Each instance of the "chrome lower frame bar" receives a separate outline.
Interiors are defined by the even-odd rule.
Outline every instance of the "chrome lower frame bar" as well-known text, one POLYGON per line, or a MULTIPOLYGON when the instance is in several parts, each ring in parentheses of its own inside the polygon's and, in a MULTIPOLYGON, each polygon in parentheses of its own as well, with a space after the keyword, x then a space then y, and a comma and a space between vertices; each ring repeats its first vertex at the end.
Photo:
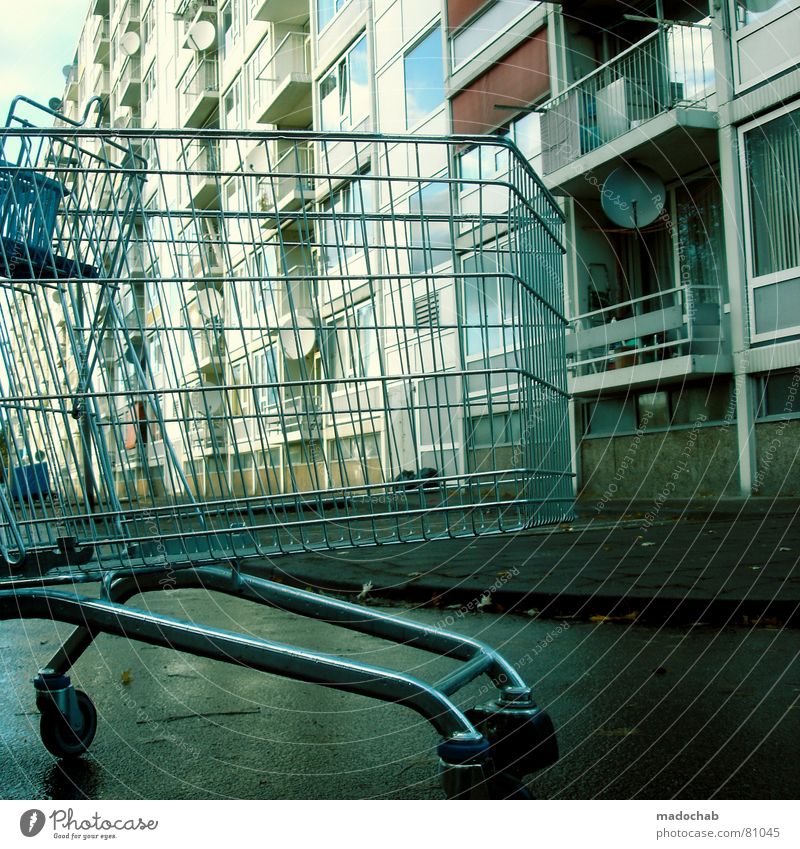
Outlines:
POLYGON ((530 702, 531 692, 515 669, 491 647, 477 640, 358 605, 287 586, 218 565, 173 571, 166 582, 164 571, 148 573, 132 570, 110 572, 104 575, 102 597, 96 598, 43 586, 1 590, 0 595, 0 619, 33 618, 56 620, 77 626, 43 670, 44 674, 65 675, 101 632, 298 680, 407 706, 426 718, 445 739, 466 743, 480 741, 483 737, 449 697, 482 674, 487 674, 500 692, 501 703, 530 702), (463 666, 433 685, 402 672, 159 615, 125 605, 134 595, 157 590, 198 588, 224 593, 463 662, 463 666))

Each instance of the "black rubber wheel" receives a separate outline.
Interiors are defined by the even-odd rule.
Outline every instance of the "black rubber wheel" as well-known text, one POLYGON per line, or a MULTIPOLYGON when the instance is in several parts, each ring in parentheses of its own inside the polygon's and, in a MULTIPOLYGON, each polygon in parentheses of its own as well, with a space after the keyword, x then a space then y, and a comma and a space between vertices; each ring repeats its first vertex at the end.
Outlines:
POLYGON ((491 776, 487 783, 489 798, 496 800, 532 800, 534 797, 526 785, 519 779, 507 773, 499 772, 491 776))
POLYGON ((97 711, 91 699, 82 691, 75 690, 81 719, 81 726, 74 730, 65 717, 54 707, 48 708, 42 712, 40 720, 40 735, 45 748, 56 757, 63 759, 78 757, 87 751, 93 740, 97 729, 97 711))

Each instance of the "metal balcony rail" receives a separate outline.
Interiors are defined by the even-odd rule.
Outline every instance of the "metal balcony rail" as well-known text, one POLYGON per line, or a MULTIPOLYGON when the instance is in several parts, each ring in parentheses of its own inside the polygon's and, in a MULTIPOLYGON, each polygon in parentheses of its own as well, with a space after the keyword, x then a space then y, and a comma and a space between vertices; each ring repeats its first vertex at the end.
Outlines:
POLYGON ((295 145, 280 153, 275 152, 276 158, 271 158, 269 163, 271 172, 270 178, 260 178, 258 186, 260 204, 264 210, 277 206, 282 199, 293 193, 299 196, 305 196, 306 201, 313 200, 314 182, 312 174, 314 169, 314 144, 308 143, 295 145))
POLYGON ((216 92, 218 88, 218 63, 215 57, 207 57, 193 63, 185 75, 181 90, 184 108, 188 108, 198 96, 210 92, 216 92))
POLYGON ((256 76, 256 80, 260 82, 261 96, 268 97, 289 76, 294 73, 306 74, 310 73, 310 60, 308 34, 300 32, 288 32, 266 60, 256 76))
POLYGON ((182 34, 185 36, 188 32, 201 12, 206 11, 212 16, 216 14, 217 4, 217 0, 182 0, 175 11, 175 17, 183 21, 182 34))
POLYGON ((712 34, 709 26, 674 24, 662 27, 579 80, 542 106, 542 135, 545 152, 543 168, 548 173, 618 137, 653 117, 677 107, 710 108, 710 98, 715 89, 712 34))
POLYGON ((582 314, 570 320, 566 346, 569 372, 575 377, 701 352, 715 353, 721 341, 719 290, 716 286, 683 285, 582 314))
POLYGON ((98 21, 94 29, 92 41, 94 47, 97 48, 97 46, 101 41, 109 39, 109 23, 107 18, 103 17, 98 19, 98 21))
POLYGON ((124 61, 120 73, 120 80, 124 87, 128 83, 141 82, 141 64, 139 56, 127 56, 124 61))
POLYGON ((141 15, 141 7, 140 0, 129 0, 124 8, 120 19, 121 25, 124 29, 128 24, 138 22, 141 15))

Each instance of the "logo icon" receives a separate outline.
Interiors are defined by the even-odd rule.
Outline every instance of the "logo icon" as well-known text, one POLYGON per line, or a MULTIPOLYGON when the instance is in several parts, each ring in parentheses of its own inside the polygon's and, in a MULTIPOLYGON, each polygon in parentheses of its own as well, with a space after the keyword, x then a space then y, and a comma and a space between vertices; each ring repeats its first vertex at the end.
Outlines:
POLYGON ((39 834, 44 827, 46 820, 45 815, 41 810, 35 809, 31 809, 22 814, 20 821, 20 829, 23 835, 29 837, 33 837, 39 834))

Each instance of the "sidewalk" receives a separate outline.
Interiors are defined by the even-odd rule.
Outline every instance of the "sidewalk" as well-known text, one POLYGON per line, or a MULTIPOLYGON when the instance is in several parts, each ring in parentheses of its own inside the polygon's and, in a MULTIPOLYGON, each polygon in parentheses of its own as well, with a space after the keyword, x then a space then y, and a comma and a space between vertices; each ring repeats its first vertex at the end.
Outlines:
POLYGON ((669 502, 660 507, 655 521, 645 519, 653 504, 607 504, 599 514, 592 504, 578 505, 574 524, 497 537, 453 540, 293 556, 275 560, 268 572, 275 579, 328 592, 405 601, 448 608, 453 605, 496 612, 512 611, 545 617, 608 617, 614 620, 668 623, 798 625, 800 605, 800 501, 752 498, 747 500, 728 499, 712 505, 669 502))

